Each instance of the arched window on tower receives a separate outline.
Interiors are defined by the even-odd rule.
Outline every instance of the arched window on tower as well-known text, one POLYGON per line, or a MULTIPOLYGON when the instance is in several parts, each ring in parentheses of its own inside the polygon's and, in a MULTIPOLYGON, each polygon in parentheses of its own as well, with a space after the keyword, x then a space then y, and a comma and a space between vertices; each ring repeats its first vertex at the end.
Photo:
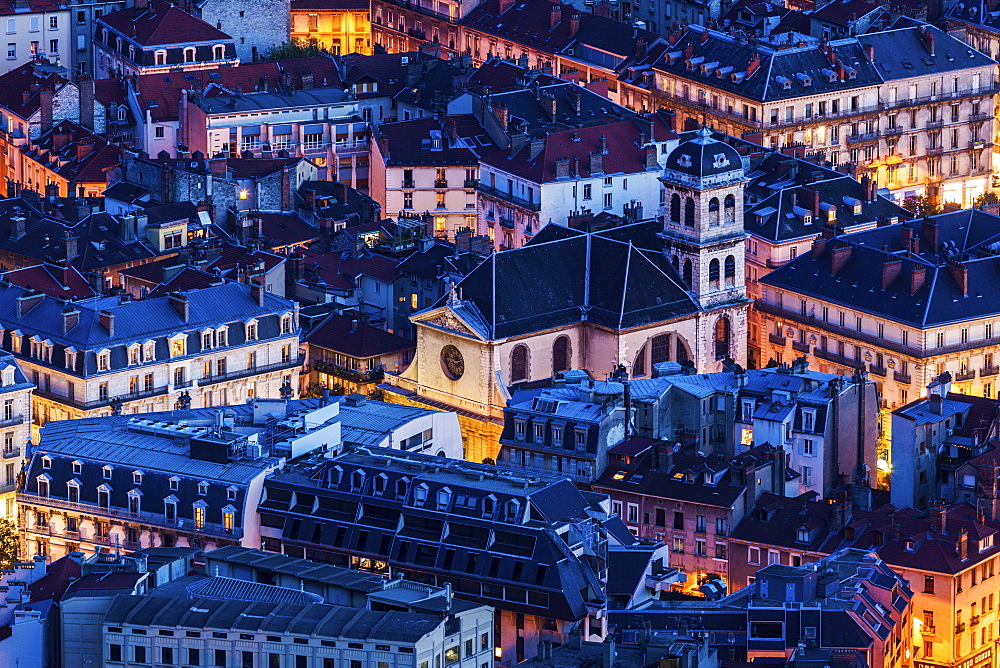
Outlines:
POLYGON ((681 197, 675 193, 671 196, 670 217, 671 222, 679 224, 681 217, 681 197))
POLYGON ((670 361, 670 334, 662 334, 653 338, 651 342, 651 364, 655 365, 662 362, 670 361))
POLYGON ((726 257, 724 267, 724 275, 725 285, 728 289, 735 286, 736 268, 735 257, 731 255, 726 257))
POLYGON ((555 340, 553 347, 553 374, 568 370, 570 368, 569 339, 567 336, 561 336, 555 340))
POLYGON ((720 279, 720 264, 718 258, 713 258, 709 264, 709 288, 715 290, 719 289, 720 279))
POLYGON ((719 359, 729 356, 730 352, 731 327, 728 317, 721 317, 715 322, 714 335, 714 349, 716 358, 719 359))
POLYGON ((709 227, 716 227, 720 225, 720 203, 718 198, 712 197, 709 203, 709 227))
POLYGON ((683 267, 683 278, 689 288, 693 288, 693 274, 692 263, 690 259, 685 259, 683 267))
POLYGON ((528 348, 523 345, 517 345, 511 353, 511 382, 517 382, 526 380, 528 376, 527 371, 527 366, 528 348))
POLYGON ((735 197, 731 194, 724 197, 724 220, 726 225, 733 224, 735 221, 736 204, 735 197))
POLYGON ((695 204, 693 198, 687 198, 685 204, 685 213, 684 222, 685 226, 693 228, 695 225, 695 204))

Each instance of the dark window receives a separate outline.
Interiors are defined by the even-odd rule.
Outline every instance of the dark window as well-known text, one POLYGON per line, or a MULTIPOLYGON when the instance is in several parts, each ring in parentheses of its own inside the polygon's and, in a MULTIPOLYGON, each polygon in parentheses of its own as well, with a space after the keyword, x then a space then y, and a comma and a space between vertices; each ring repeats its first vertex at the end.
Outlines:
POLYGON ((695 204, 693 198, 687 198, 685 205, 685 216, 684 220, 685 226, 694 228, 695 222, 695 204))
POLYGON ((569 348, 569 338, 566 336, 561 336, 554 341, 553 350, 553 372, 558 373, 570 369, 569 348))
POLYGON ((528 356, 528 350, 526 346, 522 345, 518 345, 513 350, 511 354, 511 381, 516 382, 526 380, 528 376, 527 368, 528 356))
POLYGON ((684 530, 684 516, 683 512, 675 511, 674 516, 673 528, 677 530, 684 530))
POLYGON ((735 283, 736 265, 734 256, 729 255, 725 258, 724 273, 725 283, 727 287, 733 287, 735 283))
POLYGON ((684 259, 682 277, 687 286, 691 288, 693 281, 693 272, 692 263, 690 259, 684 259))
POLYGON ((653 338, 651 344, 651 363, 655 365, 662 362, 670 361, 670 334, 662 334, 653 338))
POLYGON ((122 662, 122 645, 118 644, 109 644, 109 661, 122 662))
POLYGON ((720 264, 718 259, 712 259, 709 264, 709 281, 711 289, 719 289, 720 273, 720 264))
POLYGON ((676 193, 671 196, 670 216, 671 222, 680 223, 681 215, 681 203, 680 196, 676 193))
POLYGON ((720 358, 727 357, 730 353, 731 328, 729 319, 725 317, 721 317, 716 321, 714 335, 714 345, 716 358, 720 358))

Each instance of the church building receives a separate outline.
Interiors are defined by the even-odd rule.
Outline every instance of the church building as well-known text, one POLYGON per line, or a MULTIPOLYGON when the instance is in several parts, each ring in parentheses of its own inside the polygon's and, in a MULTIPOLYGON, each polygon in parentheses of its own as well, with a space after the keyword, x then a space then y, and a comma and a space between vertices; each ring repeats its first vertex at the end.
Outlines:
POLYGON ((665 190, 664 217, 597 232, 585 232, 549 224, 524 247, 494 254, 453 288, 439 303, 410 317, 417 329, 417 351, 413 363, 399 376, 387 376, 386 400, 458 412, 468 461, 496 460, 510 385, 546 379, 571 370, 583 370, 593 379, 604 379, 622 364, 633 378, 649 375, 656 363, 692 361, 701 372, 720 371, 725 357, 746 364, 746 321, 748 304, 743 277, 744 246, 742 186, 746 181, 742 156, 705 128, 687 136, 668 157, 661 181, 665 190))

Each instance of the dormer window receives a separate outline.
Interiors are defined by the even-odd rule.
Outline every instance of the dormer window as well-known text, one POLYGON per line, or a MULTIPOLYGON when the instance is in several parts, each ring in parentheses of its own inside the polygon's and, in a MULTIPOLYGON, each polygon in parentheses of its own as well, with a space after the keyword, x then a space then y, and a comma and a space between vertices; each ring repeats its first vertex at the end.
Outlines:
POLYGON ((202 350, 209 350, 213 348, 213 330, 207 329, 201 333, 202 344, 201 346, 202 350))
POLYGON ((49 497, 49 492, 51 477, 47 474, 41 474, 36 479, 38 492, 38 496, 45 498, 49 497))
POLYGON ((224 59, 225 55, 225 49, 224 45, 213 45, 213 60, 220 60, 224 59))
POLYGON ((801 543, 805 543, 809 541, 809 534, 808 530, 804 527, 797 528, 796 537, 796 541, 801 543))
POLYGON ((51 469, 52 462, 51 458, 47 456, 43 456, 41 459, 41 467, 46 470, 51 469))
POLYGON ((374 493, 378 496, 383 496, 387 485, 387 478, 384 474, 380 474, 373 479, 373 485, 374 493))
POLYGON ((140 471, 133 471, 132 475, 133 477, 133 484, 140 485, 142 484, 143 477, 143 473, 140 471))
POLYGON ((202 496, 207 495, 209 486, 207 482, 203 481, 198 482, 198 494, 202 496))
POLYGON ((429 489, 427 485, 421 482, 414 490, 414 506, 418 507, 422 507, 425 505, 427 498, 429 489))
POLYGON ((164 50, 157 50, 154 54, 154 59, 155 65, 160 66, 165 66, 166 64, 167 52, 164 50))
POLYGON ((452 491, 446 487, 438 491, 437 496, 437 510, 447 510, 450 504, 452 497, 452 491))
POLYGON ((985 551, 993 547, 994 542, 994 538, 993 533, 989 535, 985 536, 979 541, 979 552, 985 551))
POLYGON ((228 345, 227 338, 227 331, 228 331, 226 327, 219 327, 215 332, 215 347, 225 347, 228 345))
POLYGON ((186 353, 186 336, 183 334, 177 334, 170 338, 170 358, 184 356, 186 353))
POLYGON ((398 479, 395 486, 396 498, 400 500, 405 499, 408 492, 409 485, 409 481, 407 478, 403 478, 399 480, 398 479))
POLYGON ((365 472, 363 471, 357 470, 352 473, 351 480, 351 491, 356 492, 360 492, 364 486, 365 476, 365 472))
POLYGON ((913 540, 906 540, 904 549, 908 552, 912 552, 915 551, 915 541, 913 540))
POLYGON ((286 314, 281 317, 281 334, 292 334, 292 314, 286 314))
POLYGON ((492 518, 496 508, 496 498, 492 495, 487 495, 483 500, 483 516, 488 519, 492 518))
POLYGON ((75 460, 71 463, 72 473, 75 474, 81 474, 82 470, 82 464, 79 460, 75 460))
POLYGON ((238 488, 231 486, 227 488, 227 500, 231 501, 236 500, 238 492, 238 488))
POLYGON ((257 340, 258 337, 257 320, 249 320, 245 325, 245 337, 247 341, 252 341, 257 340))
POLYGON ((520 441, 524 441, 526 432, 526 421, 522 419, 515 418, 515 438, 520 441))
POLYGON ((803 431, 811 432, 815 431, 816 424, 816 410, 813 408, 802 408, 802 427, 803 431))
POLYGON ((110 351, 106 350, 97 351, 96 356, 97 370, 101 372, 110 370, 110 351))
POLYGON ((136 365, 140 364, 140 346, 138 343, 134 343, 128 346, 128 361, 129 365, 136 365))
POLYGON ((153 361, 156 359, 155 348, 155 342, 151 340, 143 344, 143 351, 142 358, 143 362, 153 361))
POLYGON ((179 478, 175 477, 171 477, 168 481, 169 491, 177 491, 179 487, 179 478))
POLYGON ((3 368, 2 375, 2 380, 3 386, 7 387, 11 386, 15 384, 15 371, 13 366, 7 366, 3 368))
POLYGON ((520 523, 520 514, 521 506, 519 501, 515 499, 511 499, 506 503, 505 510, 505 521, 511 523, 520 523))

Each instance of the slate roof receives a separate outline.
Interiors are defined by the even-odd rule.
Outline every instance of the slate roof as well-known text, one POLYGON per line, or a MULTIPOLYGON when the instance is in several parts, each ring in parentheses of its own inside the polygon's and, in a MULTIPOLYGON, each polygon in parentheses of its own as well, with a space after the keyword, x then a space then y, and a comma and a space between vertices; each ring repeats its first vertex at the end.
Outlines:
MULTIPOLYGON (((588 234, 562 227, 565 238, 541 242, 538 237, 522 248, 494 253, 460 282, 463 304, 455 311, 488 339, 506 338, 582 322, 584 312, 588 321, 617 330, 628 329, 688 315, 698 311, 697 304, 686 290, 672 266, 660 252, 643 250, 629 242, 609 239, 598 233, 588 234)), ((616 230, 624 234, 634 230, 628 226, 616 230)), ((445 296, 435 307, 445 306, 447 300, 445 296)))
POLYGON ((715 176, 743 169, 742 158, 735 148, 724 142, 714 139, 710 129, 702 128, 694 137, 679 144, 667 157, 665 168, 682 173, 697 177, 715 176))
POLYGON ((530 89, 522 87, 512 91, 491 94, 490 101, 493 105, 502 104, 508 109, 509 126, 515 130, 503 129, 511 134, 521 132, 525 123, 530 136, 539 136, 563 129, 583 128, 631 119, 642 118, 638 114, 612 102, 607 98, 575 83, 562 82, 530 89), (551 116, 538 98, 543 94, 555 99, 555 117, 551 116), (572 100, 578 95, 578 103, 572 100))
POLYGON ((304 343, 340 353, 354 358, 365 359, 415 349, 416 343, 408 339, 338 314, 332 313, 303 339, 304 343))
POLYGON ((881 78, 886 81, 911 78, 978 67, 995 66, 995 60, 932 25, 914 25, 908 21, 904 23, 897 22, 890 30, 866 34, 858 37, 859 44, 873 46, 875 51, 875 63, 881 78), (920 36, 921 29, 932 36, 934 54, 930 53, 925 41, 920 36))
POLYGON ((199 18, 183 11, 164 0, 149 0, 148 9, 140 12, 131 7, 104 15, 98 21, 107 25, 126 37, 132 39, 142 46, 152 46, 182 44, 187 45, 199 42, 232 42, 232 37, 199 18))
POLYGON ((64 119, 54 126, 50 130, 20 149, 22 153, 73 184, 99 183, 103 185, 107 181, 106 171, 121 162, 122 149, 77 124, 64 119), (69 140, 62 146, 56 148, 55 144, 57 136, 69 135, 69 140), (83 144, 90 144, 90 150, 81 156, 77 149, 83 144))
POLYGON ((186 587, 189 598, 203 598, 216 600, 308 605, 321 602, 322 598, 306 591, 239 579, 216 576, 210 576, 192 583, 186 587))
POLYGON ((1000 247, 1000 218, 976 209, 941 214, 928 220, 914 220, 838 237, 825 245, 823 251, 804 254, 770 273, 761 280, 762 284, 816 297, 920 328, 927 328, 1000 314, 1000 260, 991 249, 1000 247), (882 268, 885 261, 901 262, 901 273, 886 288, 882 290, 882 268), (843 244, 850 248, 850 256, 835 275, 831 272, 833 249, 843 244), (926 271, 924 284, 911 296, 911 274, 914 269, 926 271), (968 296, 965 296, 956 276, 956 261, 968 272, 968 296), (909 233, 917 240, 919 253, 904 252, 902 236, 909 233), (936 222, 938 245, 932 248, 933 227, 936 222))
POLYGON ((259 212, 258 216, 261 221, 261 235, 264 241, 270 248, 274 249, 308 243, 319 238, 319 230, 305 221, 296 213, 259 212))
MULTIPOLYGON (((417 119, 392 123, 384 123, 377 126, 375 131, 383 142, 383 151, 387 166, 477 166, 479 162, 477 152, 466 146, 464 140, 453 141, 438 119, 431 117, 417 119), (438 151, 432 148, 432 137, 437 138, 441 143, 441 147, 438 151)), ((496 150, 491 141, 486 147, 490 151, 496 150)), ((476 135, 486 135, 480 126, 476 135)), ((461 182, 449 185, 462 186, 461 182)), ((458 122, 453 116, 448 119, 458 122)))
POLYGON ((455 274, 466 275, 482 262, 486 257, 468 250, 460 249, 453 244, 435 240, 432 244, 411 254, 400 263, 398 269, 401 274, 412 274, 424 278, 437 279, 447 274, 455 274))
POLYGON ((245 632, 259 632, 274 635, 291 634, 304 637, 339 638, 361 641, 391 641, 405 643, 415 643, 442 623, 440 616, 396 611, 382 612, 321 604, 270 603, 155 596, 132 596, 118 595, 112 603, 104 619, 106 625, 145 627, 152 626, 173 629, 232 629, 245 632))
POLYGON ((366 593, 381 591, 384 585, 384 579, 379 576, 352 569, 337 566, 239 546, 229 545, 212 551, 206 555, 208 561, 216 560, 228 563, 248 566, 258 570, 294 576, 306 580, 321 582, 330 586, 366 593))

